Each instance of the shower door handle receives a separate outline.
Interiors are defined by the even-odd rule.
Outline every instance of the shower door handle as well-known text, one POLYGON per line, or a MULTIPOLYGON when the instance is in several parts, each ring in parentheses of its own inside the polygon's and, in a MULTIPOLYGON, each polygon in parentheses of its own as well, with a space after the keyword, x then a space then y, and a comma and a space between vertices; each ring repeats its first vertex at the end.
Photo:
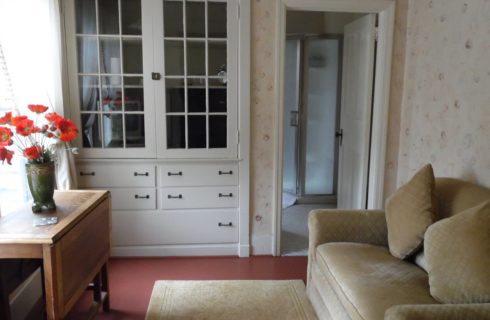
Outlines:
POLYGON ((335 137, 339 139, 339 146, 342 146, 343 134, 343 129, 339 129, 341 130, 337 130, 335 133, 335 137))
POLYGON ((290 111, 290 126, 297 127, 299 126, 299 112, 297 111, 290 111))

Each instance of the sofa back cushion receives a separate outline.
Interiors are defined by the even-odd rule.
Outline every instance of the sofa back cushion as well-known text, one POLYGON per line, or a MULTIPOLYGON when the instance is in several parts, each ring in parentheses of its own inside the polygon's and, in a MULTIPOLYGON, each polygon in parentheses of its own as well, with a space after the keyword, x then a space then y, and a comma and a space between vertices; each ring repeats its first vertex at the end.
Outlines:
POLYGON ((435 223, 428 228, 425 237, 425 254, 427 265, 431 295, 440 302, 447 303, 490 303, 490 200, 467 210, 458 214, 435 223))
POLYGON ((452 216, 465 210, 480 204, 485 201, 490 200, 490 189, 468 182, 452 178, 436 178, 435 187, 436 185, 435 192, 438 203, 438 213, 440 219, 452 216))
POLYGON ((386 215, 388 234, 388 241, 390 253, 397 258, 404 259, 416 252, 421 248, 424 238, 424 234, 426 230, 437 218, 437 205, 435 195, 435 181, 432 166, 428 164, 418 171, 411 180, 397 190, 386 202, 386 215))

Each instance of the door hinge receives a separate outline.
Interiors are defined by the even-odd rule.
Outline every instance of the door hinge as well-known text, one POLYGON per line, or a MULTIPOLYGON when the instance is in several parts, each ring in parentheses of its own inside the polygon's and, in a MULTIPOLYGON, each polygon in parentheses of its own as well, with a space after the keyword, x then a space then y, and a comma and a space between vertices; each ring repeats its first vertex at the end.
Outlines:
POLYGON ((239 145, 240 141, 240 132, 241 131, 237 130, 237 145, 239 145))
POLYGON ((374 29, 374 35, 375 41, 378 41, 379 35, 379 29, 380 28, 376 27, 374 29))

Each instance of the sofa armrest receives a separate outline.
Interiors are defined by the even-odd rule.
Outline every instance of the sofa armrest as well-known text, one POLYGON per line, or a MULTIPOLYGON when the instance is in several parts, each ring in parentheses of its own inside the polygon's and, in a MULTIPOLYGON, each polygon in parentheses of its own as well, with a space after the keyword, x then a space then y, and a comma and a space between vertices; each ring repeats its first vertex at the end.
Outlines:
POLYGON ((352 242, 365 243, 384 246, 387 246, 387 229, 384 211, 378 210, 314 210, 310 212, 308 220, 309 236, 309 248, 313 249, 321 244, 329 242, 352 242))
POLYGON ((462 304, 418 305, 398 305, 390 308, 386 311, 384 319, 387 320, 449 320, 472 319, 490 319, 490 303, 483 304, 462 304))
POLYGON ((331 242, 352 242, 373 244, 388 247, 386 221, 384 211, 378 210, 331 210, 321 209, 311 211, 308 218, 309 238, 308 269, 307 282, 311 277, 311 270, 312 264, 315 259, 315 248, 321 244, 331 242))

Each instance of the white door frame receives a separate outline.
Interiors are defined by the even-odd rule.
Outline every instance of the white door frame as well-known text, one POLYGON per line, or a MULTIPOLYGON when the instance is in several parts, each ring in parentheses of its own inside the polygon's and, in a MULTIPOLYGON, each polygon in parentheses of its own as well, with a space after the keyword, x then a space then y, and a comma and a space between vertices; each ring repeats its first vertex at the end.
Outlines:
POLYGON ((368 202, 368 209, 383 208, 383 198, 387 133, 392 52, 394 28, 395 0, 276 0, 276 11, 275 64, 275 82, 276 86, 275 107, 274 161, 273 204, 273 237, 272 250, 274 255, 280 255, 280 240, 282 217, 282 181, 283 159, 283 128, 284 70, 286 23, 286 9, 314 11, 377 13, 379 17, 378 24, 378 38, 376 56, 376 64, 373 103, 372 138, 369 169, 368 202))

